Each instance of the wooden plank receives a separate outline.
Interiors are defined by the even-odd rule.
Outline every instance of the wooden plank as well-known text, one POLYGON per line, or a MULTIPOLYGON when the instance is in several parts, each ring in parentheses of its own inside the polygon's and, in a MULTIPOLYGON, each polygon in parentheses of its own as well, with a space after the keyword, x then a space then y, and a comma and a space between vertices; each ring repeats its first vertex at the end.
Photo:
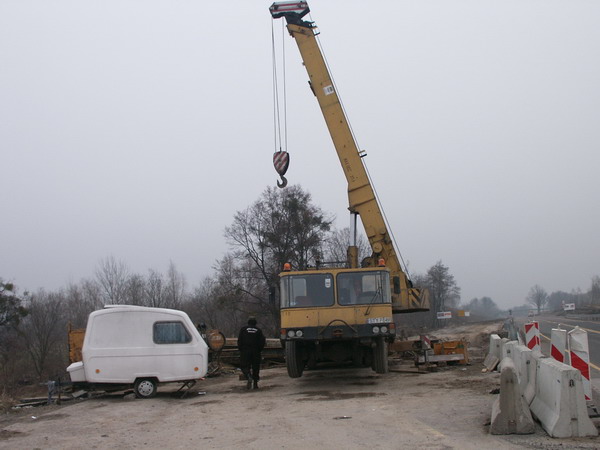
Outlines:
MULTIPOLYGON (((427 360, 429 362, 443 362, 460 361, 464 360, 464 355, 460 354, 452 354, 450 355, 428 355, 427 360)), ((420 355, 419 359, 419 363, 424 363, 425 361, 424 357, 420 355)))
MULTIPOLYGON (((268 338, 266 341, 265 348, 282 348, 280 339, 268 338)), ((226 341, 225 348, 237 348, 237 338, 227 338, 226 341)))
POLYGON ((499 360, 496 356, 489 354, 484 361, 484 365, 488 371, 493 371, 498 366, 499 362, 499 360))

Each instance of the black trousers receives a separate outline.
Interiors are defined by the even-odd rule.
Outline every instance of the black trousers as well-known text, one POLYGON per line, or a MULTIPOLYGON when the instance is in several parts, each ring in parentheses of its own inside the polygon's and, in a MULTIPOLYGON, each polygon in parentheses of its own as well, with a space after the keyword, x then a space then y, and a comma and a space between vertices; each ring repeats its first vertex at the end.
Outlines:
POLYGON ((245 377, 248 378, 251 376, 254 381, 259 381, 259 377, 261 358, 261 351, 244 350, 240 350, 240 363, 241 369, 245 377))

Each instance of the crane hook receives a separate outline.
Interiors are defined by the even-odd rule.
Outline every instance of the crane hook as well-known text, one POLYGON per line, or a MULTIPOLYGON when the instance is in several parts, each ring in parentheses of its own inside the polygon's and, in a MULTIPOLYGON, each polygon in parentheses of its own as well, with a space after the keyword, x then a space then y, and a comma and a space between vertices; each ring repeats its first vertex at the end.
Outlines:
POLYGON ((285 151, 280 150, 280 151, 273 153, 273 160, 274 166, 278 174, 280 175, 282 182, 277 181, 277 186, 280 188, 285 188, 287 184, 287 180, 284 176, 289 166, 289 152, 285 151))

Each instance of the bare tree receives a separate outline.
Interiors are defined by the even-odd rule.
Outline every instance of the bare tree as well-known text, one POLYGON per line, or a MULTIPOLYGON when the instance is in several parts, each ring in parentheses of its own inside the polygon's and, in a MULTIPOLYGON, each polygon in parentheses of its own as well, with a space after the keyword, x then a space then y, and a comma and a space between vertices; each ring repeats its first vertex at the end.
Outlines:
POLYGON ((216 302, 212 304, 227 312, 228 317, 235 320, 235 329, 238 329, 241 324, 246 322, 249 315, 255 315, 265 329, 273 328, 273 330, 278 327, 279 307, 274 296, 270 294, 269 289, 260 272, 250 259, 237 258, 230 253, 219 261, 216 266, 217 274, 213 287, 213 291, 216 302))
POLYGON ((145 305, 146 301, 146 281, 143 276, 138 274, 134 274, 129 276, 126 285, 126 303, 133 305, 145 305))
POLYGON ((87 279, 83 279, 77 284, 69 284, 62 292, 64 299, 64 316, 73 328, 85 328, 89 314, 94 311, 102 308, 104 304, 103 292, 99 283, 93 280, 87 279))
MULTIPOLYGON (((347 227, 342 229, 335 229, 330 232, 327 237, 324 244, 324 258, 325 262, 347 262, 347 250, 352 242, 350 234, 350 228, 347 227)), ((372 254, 372 251, 369 243, 364 233, 357 234, 357 240, 356 245, 358 249, 358 260, 359 262, 372 254)))
POLYGON ((91 304, 86 297, 85 290, 81 284, 71 284, 66 287, 64 294, 65 298, 65 314, 69 323, 75 328, 85 328, 89 314, 96 309, 95 305, 91 304))
POLYGON ((548 295, 546 291, 540 286, 536 284, 531 288, 527 297, 527 302, 531 304, 537 308, 537 313, 540 314, 541 310, 546 304, 548 299, 548 295))
POLYGON ((447 307, 452 307, 456 305, 460 299, 460 289, 457 285, 453 275, 449 273, 449 268, 442 263, 442 261, 439 261, 427 271, 426 284, 429 289, 434 311, 445 311, 447 307))
POLYGON ((102 288, 97 282, 93 280, 88 280, 86 279, 81 281, 80 285, 83 295, 84 300, 92 311, 103 308, 104 303, 102 293, 102 288))
POLYGON ((146 291, 147 305, 153 307, 164 307, 166 303, 165 283, 162 274, 153 270, 150 270, 148 276, 146 284, 146 291))
POLYGON ((100 262, 96 272, 96 278, 102 289, 105 303, 110 304, 120 304, 125 303, 127 297, 127 293, 129 274, 129 270, 124 262, 117 261, 112 255, 100 262))
POLYGON ((14 389, 18 382, 23 381, 25 371, 24 367, 26 362, 23 355, 26 355, 26 350, 22 339, 18 332, 16 327, 12 326, 0 327, 0 398, 14 389))
POLYGON ((231 226, 225 229, 225 235, 234 250, 233 254, 225 257, 217 267, 219 284, 226 287, 229 297, 234 292, 243 294, 241 299, 255 305, 264 305, 276 324, 279 320, 279 312, 275 297, 272 292, 279 289, 279 273, 287 261, 298 269, 304 269, 322 259, 322 247, 332 222, 318 207, 312 204, 311 196, 299 186, 291 186, 283 190, 268 187, 253 205, 245 210, 237 213, 231 226))
POLYGON ((424 313, 410 314, 413 323, 436 327, 442 326, 443 322, 437 319, 437 312, 445 311, 450 307, 455 307, 460 301, 460 288, 457 284, 454 277, 450 272, 448 267, 443 264, 442 261, 438 261, 435 265, 431 267, 425 275, 418 275, 413 276, 413 284, 428 288, 430 293, 431 310, 424 313))
POLYGON ((231 245, 237 250, 237 254, 251 259, 262 273, 266 281, 273 282, 285 262, 289 262, 296 268, 303 269, 320 259, 323 243, 326 237, 325 233, 329 230, 331 222, 319 208, 312 204, 311 196, 299 186, 291 186, 283 190, 268 187, 263 193, 262 197, 246 210, 236 213, 233 224, 225 229, 225 235, 231 245))
POLYGON ((215 283, 214 279, 210 277, 206 277, 202 281, 200 285, 196 287, 188 302, 186 309, 191 318, 196 322, 205 324, 211 328, 217 328, 221 326, 219 314, 222 310, 214 305, 216 296, 214 291, 215 283))
POLYGON ((20 337, 17 331, 17 327, 26 318, 28 311, 24 306, 30 297, 26 292, 23 296, 17 294, 17 288, 11 283, 6 283, 0 280, 0 397, 12 389, 19 380, 22 371, 19 368, 23 360, 22 355, 24 351, 23 341, 20 337))
POLYGON ((37 376, 41 380, 44 375, 48 375, 48 369, 57 366, 57 362, 62 365, 62 359, 52 358, 57 352, 66 332, 66 322, 63 314, 64 298, 61 293, 48 293, 44 291, 40 291, 31 297, 27 306, 30 313, 19 329, 37 376))
POLYGON ((237 336, 241 324, 245 323, 247 319, 247 313, 240 308, 244 303, 235 292, 224 292, 222 288, 216 280, 212 278, 205 278, 199 287, 195 290, 188 303, 187 311, 196 323, 205 323, 209 329, 213 328, 217 328, 227 336, 237 336))
POLYGON ((22 318, 27 315, 27 309, 22 306, 23 299, 18 296, 15 292, 15 286, 11 283, 5 283, 0 280, 0 327, 12 324, 18 324, 22 318))
POLYGON ((170 261, 169 267, 167 272, 167 276, 165 288, 165 298, 166 302, 165 306, 169 308, 176 309, 180 308, 185 298, 186 294, 185 287, 186 287, 185 278, 180 272, 178 272, 174 263, 170 261))

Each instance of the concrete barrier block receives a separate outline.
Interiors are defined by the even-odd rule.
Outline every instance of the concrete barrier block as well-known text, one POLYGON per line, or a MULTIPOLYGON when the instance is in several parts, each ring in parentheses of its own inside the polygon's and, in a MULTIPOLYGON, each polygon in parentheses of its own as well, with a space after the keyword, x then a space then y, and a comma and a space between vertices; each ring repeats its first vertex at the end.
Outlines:
MULTIPOLYGON (((518 341, 514 340, 515 341, 506 341, 502 339, 501 347, 502 351, 502 361, 506 358, 513 359, 512 354, 513 356, 514 348, 518 345, 518 341)), ((501 363, 500 362, 499 368, 500 366, 500 371, 502 367, 501 363)))
POLYGON ((521 394, 518 378, 517 370, 513 361, 508 357, 501 360, 501 380, 500 393, 493 405, 492 410, 492 416, 490 430, 490 434, 529 434, 534 432, 534 423, 529 408, 521 394))
POLYGON ((550 358, 539 358, 537 362, 536 383, 535 396, 531 404, 531 411, 541 423, 543 427, 550 436, 559 438, 593 436, 598 436, 598 431, 588 416, 581 375, 578 370, 550 358))
POLYGON ((502 361, 504 357, 504 351, 505 353, 504 347, 507 342, 509 342, 509 338, 501 338, 500 340, 498 353, 498 358, 500 362, 499 362, 497 370, 500 371, 502 366, 502 361))
POLYGON ((503 359, 507 357, 511 359, 513 359, 512 355, 514 347, 518 345, 518 341, 514 340, 510 341, 503 342, 502 347, 502 357, 503 359))
POLYGON ((489 350, 488 354, 495 356, 498 360, 500 360, 502 355, 501 352, 501 338, 496 334, 491 334, 490 337, 490 341, 489 350))
MULTIPOLYGON (((512 357, 519 376, 519 386, 522 394, 527 404, 530 405, 535 395, 537 361, 534 357, 533 352, 526 346, 521 344, 515 346, 512 351, 512 357)), ((541 355, 539 351, 537 355, 541 355)))

